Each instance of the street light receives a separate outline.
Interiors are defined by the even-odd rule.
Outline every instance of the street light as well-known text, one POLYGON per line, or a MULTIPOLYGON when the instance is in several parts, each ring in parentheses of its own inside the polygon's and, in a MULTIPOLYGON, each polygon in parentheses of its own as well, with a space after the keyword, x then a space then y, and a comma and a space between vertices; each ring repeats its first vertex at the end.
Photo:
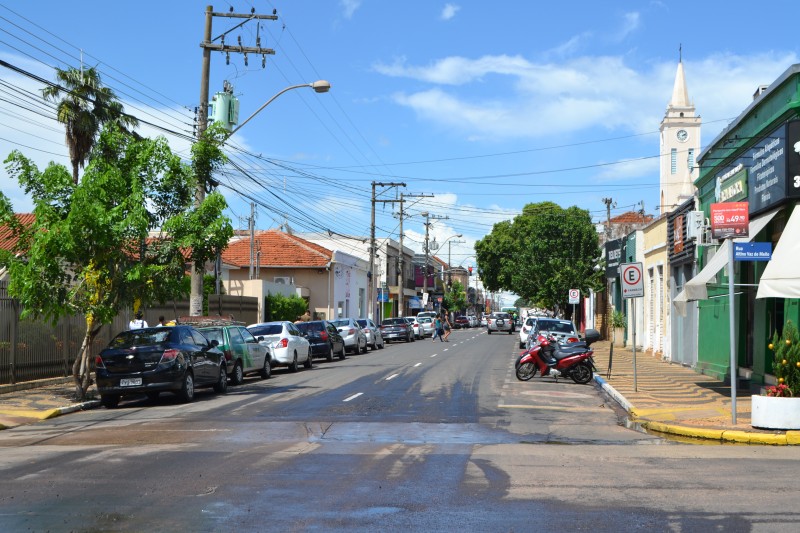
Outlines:
MULTIPOLYGON (((202 315, 203 293, 203 280, 204 272, 193 265, 191 271, 189 315, 198 316, 202 315)), ((227 135, 225 141, 229 138, 256 115, 281 95, 291 90, 306 87, 312 88, 317 93, 324 93, 329 91, 331 86, 327 80, 319 80, 311 83, 300 84, 287 87, 276 94, 267 101, 255 112, 227 135)), ((207 114, 208 88, 207 75, 201 89, 201 115, 198 122, 198 138, 202 137, 207 127, 207 114)), ((205 197, 205 185, 210 176, 203 176, 198 182, 195 195, 195 205, 199 206, 205 197)), ((210 32, 210 25, 206 30, 210 32)))

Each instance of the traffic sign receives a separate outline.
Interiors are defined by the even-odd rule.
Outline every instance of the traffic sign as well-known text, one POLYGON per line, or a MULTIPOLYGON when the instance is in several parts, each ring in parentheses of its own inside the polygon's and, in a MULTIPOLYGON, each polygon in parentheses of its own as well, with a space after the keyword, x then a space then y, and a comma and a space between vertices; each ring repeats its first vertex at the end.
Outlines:
POLYGON ((622 292, 623 298, 636 298, 644 296, 643 267, 641 262, 635 263, 624 263, 620 265, 620 273, 622 292))
POLYGON ((578 304, 579 302, 580 294, 580 290, 578 289, 570 289, 568 292, 569 301, 567 302, 570 304, 578 304))

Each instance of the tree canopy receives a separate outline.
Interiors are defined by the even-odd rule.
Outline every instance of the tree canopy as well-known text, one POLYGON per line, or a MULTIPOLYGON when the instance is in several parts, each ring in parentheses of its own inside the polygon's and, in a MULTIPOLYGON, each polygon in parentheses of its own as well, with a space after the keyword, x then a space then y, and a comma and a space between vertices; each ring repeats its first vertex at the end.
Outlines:
POLYGON ((588 211, 573 206, 565 209, 552 202, 544 202, 536 204, 526 204, 522 213, 511 221, 505 221, 495 224, 491 233, 475 244, 478 269, 486 289, 493 291, 507 290, 513 292, 526 301, 538 303, 553 309, 564 309, 567 305, 569 289, 578 289, 587 294, 589 289, 603 288, 602 271, 594 271, 599 262, 600 253, 597 234, 588 211))
MULTIPOLYGON (((196 180, 192 166, 184 163, 169 148, 166 139, 135 139, 112 124, 102 132, 92 152, 82 180, 75 185, 68 168, 51 162, 43 172, 17 150, 6 159, 8 175, 17 179, 34 204, 35 222, 26 228, 16 224, 11 202, 0 193, 0 224, 8 224, 19 238, 16 251, 0 254, 0 265, 8 266, 10 278, 8 292, 22 303, 23 315, 55 321, 64 315, 80 314, 85 316, 87 329, 83 345, 72 369, 81 398, 88 387, 88 348, 102 325, 107 324, 123 309, 177 297, 181 292, 187 262, 208 262, 226 245, 233 232, 230 221, 222 215, 227 203, 219 193, 210 194, 200 206, 193 207, 196 180)), ((213 139, 202 139, 199 143, 214 143, 213 139)))

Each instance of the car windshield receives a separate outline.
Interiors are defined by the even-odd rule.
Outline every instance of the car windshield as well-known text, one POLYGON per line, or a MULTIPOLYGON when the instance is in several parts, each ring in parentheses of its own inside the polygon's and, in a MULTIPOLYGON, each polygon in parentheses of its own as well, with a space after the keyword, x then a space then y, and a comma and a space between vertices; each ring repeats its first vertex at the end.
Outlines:
POLYGON ((431 323, 432 321, 433 320, 429 317, 421 317, 417 319, 419 323, 431 323))
POLYGON ((221 327, 209 327, 205 328, 198 328, 198 331, 202 332, 205 337, 210 341, 216 340, 220 345, 224 345, 224 337, 223 332, 221 327))
POLYGON ((574 329, 570 323, 568 323, 550 320, 539 320, 537 325, 540 331, 547 331, 557 333, 573 333, 574 329))
POLYGON ((403 325, 407 324, 405 320, 401 318, 394 318, 390 319, 387 319, 383 321, 383 325, 403 325))
POLYGON ((332 322, 333 325, 338 328, 339 327, 349 326, 350 325, 350 321, 346 319, 339 319, 341 320, 336 320, 332 322))
POLYGON ((282 333, 283 329, 283 324, 279 323, 275 324, 267 324, 263 325, 255 326, 248 328, 251 333, 256 336, 271 335, 278 335, 282 333))
POLYGON ((109 347, 116 348, 123 348, 146 345, 159 344, 168 341, 172 329, 156 328, 148 328, 146 329, 140 329, 122 332, 119 334, 110 342, 109 347))

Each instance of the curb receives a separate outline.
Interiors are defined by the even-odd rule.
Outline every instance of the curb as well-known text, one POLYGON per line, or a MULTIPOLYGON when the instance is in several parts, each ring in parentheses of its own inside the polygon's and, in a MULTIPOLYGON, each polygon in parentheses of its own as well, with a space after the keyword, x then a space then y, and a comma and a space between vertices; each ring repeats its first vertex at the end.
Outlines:
POLYGON ((740 430, 712 429, 676 425, 653 421, 637 417, 633 406, 630 402, 599 375, 595 374, 594 379, 600 386, 607 393, 625 409, 631 419, 637 421, 645 429, 661 433, 722 442, 731 442, 749 444, 789 446, 800 445, 800 431, 787 431, 783 433, 759 433, 740 430))
MULTIPOLYGON (((44 410, 20 409, 0 409, 0 414, 4 414, 12 416, 16 416, 41 420, 45 420, 57 417, 63 415, 83 410, 89 410, 102 405, 101 400, 90 400, 88 401, 63 407, 44 410)), ((0 423, 0 430, 10 429, 15 426, 10 426, 0 423)))

